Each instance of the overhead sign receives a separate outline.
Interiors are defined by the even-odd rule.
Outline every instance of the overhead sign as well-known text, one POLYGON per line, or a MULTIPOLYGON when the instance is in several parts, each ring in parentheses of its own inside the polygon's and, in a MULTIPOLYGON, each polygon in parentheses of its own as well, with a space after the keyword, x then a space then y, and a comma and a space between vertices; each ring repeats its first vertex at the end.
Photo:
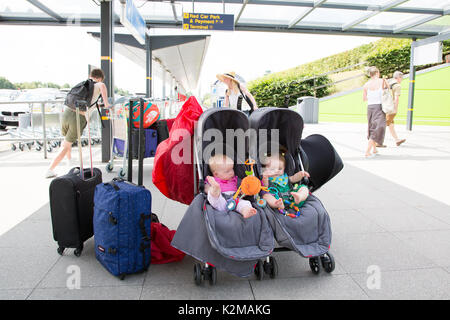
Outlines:
POLYGON ((221 30, 234 31, 234 14, 221 14, 199 13, 183 13, 183 29, 188 30, 221 30))
POLYGON ((413 47, 414 52, 413 57, 413 62, 414 66, 424 65, 429 64, 442 63, 442 42, 434 42, 432 43, 413 47))
POLYGON ((121 23, 127 28, 140 44, 145 44, 145 37, 147 30, 145 21, 137 9, 134 5, 132 0, 126 0, 126 3, 122 7, 122 14, 120 20, 121 23))

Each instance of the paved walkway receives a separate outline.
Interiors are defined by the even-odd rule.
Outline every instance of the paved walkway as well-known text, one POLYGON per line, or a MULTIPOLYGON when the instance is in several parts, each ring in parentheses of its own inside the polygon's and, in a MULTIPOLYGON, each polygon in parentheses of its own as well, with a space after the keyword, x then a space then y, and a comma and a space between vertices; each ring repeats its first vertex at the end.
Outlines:
MULTIPOLYGON (((50 181, 41 178, 50 160, 43 160, 43 154, 35 151, 13 152, 5 145, 0 145, 1 206, 0 217, 0 299, 258 299, 450 299, 450 201, 447 185, 450 180, 450 127, 416 127, 409 133, 399 125, 397 129, 400 136, 407 138, 407 143, 397 148, 388 134, 386 141, 388 148, 379 150, 381 155, 371 159, 364 159, 366 126, 361 124, 330 124, 306 125, 305 136, 318 132, 329 138, 345 162, 344 170, 315 194, 323 201, 331 217, 333 236, 331 251, 337 260, 336 270, 331 274, 312 275, 308 261, 292 252, 275 252, 279 267, 279 276, 275 279, 266 278, 260 282, 254 277, 241 279, 219 271, 217 285, 197 287, 193 281, 193 258, 187 257, 180 263, 152 266, 147 273, 129 276, 123 282, 109 274, 95 259, 92 239, 86 242, 82 256, 77 259, 69 248, 61 258, 56 251, 57 246, 53 240, 48 202, 48 188, 50 181), (81 289, 69 289, 74 269, 81 272, 81 289)), ((187 207, 167 199, 151 184, 152 159, 146 159, 144 183, 153 193, 153 210, 169 228, 175 230, 187 207)), ((112 179, 120 161, 112 174, 104 172, 104 165, 96 160, 95 166, 103 169, 105 181, 112 179)), ((98 145, 94 152, 95 159, 101 159, 98 145)), ((58 170, 63 175, 68 169, 62 165, 58 170)))

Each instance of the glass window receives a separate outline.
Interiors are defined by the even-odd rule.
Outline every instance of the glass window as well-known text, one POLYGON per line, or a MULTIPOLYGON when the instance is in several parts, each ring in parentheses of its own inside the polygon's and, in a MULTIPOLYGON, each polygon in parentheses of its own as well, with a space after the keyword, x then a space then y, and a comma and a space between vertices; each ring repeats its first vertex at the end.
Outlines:
POLYGON ((1 15, 8 16, 34 16, 32 17, 41 16, 49 16, 35 6, 26 1, 8 0, 2 0, 0 3, 0 11, 1 15))

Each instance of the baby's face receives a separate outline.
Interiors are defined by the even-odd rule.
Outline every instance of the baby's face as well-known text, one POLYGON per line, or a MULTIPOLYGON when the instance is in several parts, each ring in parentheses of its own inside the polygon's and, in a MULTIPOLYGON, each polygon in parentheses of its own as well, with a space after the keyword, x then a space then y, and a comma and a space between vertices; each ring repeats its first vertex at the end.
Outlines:
POLYGON ((264 167, 264 172, 263 174, 269 177, 276 177, 281 175, 284 174, 284 163, 277 157, 270 157, 268 158, 267 159, 267 164, 265 168, 264 167))
POLYGON ((233 170, 234 165, 232 162, 226 161, 217 166, 214 171, 213 174, 214 177, 224 180, 229 180, 231 179, 235 176, 234 169, 233 170))

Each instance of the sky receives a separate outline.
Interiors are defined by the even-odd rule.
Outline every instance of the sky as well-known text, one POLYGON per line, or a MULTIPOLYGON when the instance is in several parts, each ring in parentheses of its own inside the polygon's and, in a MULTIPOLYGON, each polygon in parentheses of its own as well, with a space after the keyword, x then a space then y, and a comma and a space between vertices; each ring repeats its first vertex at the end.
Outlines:
MULTIPOLYGON (((375 41, 379 38, 349 36, 247 32, 214 31, 209 33, 211 37, 201 73, 198 87, 194 94, 204 94, 209 92, 211 84, 216 80, 215 74, 234 71, 248 81, 264 75, 266 71, 277 72, 337 53, 345 51, 366 43, 375 41)), ((29 82, 33 81, 52 82, 62 85, 68 83, 72 86, 86 78, 89 64, 100 66, 100 42, 88 35, 88 31, 100 32, 98 27, 78 27, 16 26, 0 25, 0 77, 4 77, 13 82, 29 82)), ((116 51, 113 55, 114 86, 133 92, 145 92, 145 70, 116 51)), ((190 31, 157 29, 158 34, 175 32, 185 34, 190 31)), ((115 28, 115 33, 127 33, 126 28, 115 28)))

